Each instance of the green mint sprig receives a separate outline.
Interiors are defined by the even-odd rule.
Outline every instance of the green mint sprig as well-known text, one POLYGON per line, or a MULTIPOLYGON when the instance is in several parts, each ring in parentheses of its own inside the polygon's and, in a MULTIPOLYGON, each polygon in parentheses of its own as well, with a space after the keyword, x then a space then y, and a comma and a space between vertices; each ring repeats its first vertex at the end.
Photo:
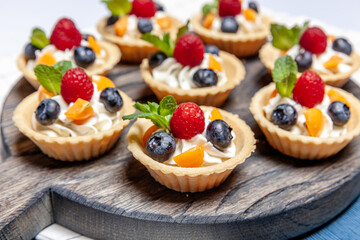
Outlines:
POLYGON ((46 36, 44 32, 44 31, 39 28, 35 28, 32 30, 32 34, 30 38, 31 40, 31 44, 36 47, 40 49, 44 48, 45 46, 49 45, 49 40, 46 36))
POLYGON ((128 0, 102 0, 102 2, 106 3, 107 7, 111 12, 113 16, 121 17, 122 16, 126 15, 131 12, 132 6, 131 2, 128 0))
POLYGON ((281 57, 276 60, 274 68, 272 72, 272 76, 273 80, 276 84, 276 86, 277 90, 281 97, 291 97, 297 78, 297 74, 298 70, 296 62, 289 56, 284 56, 282 57, 281 57))
POLYGON ((39 82, 46 90, 55 94, 59 94, 60 90, 61 80, 66 71, 72 68, 72 63, 69 61, 62 61, 52 66, 50 66, 42 64, 37 65, 34 69, 34 72, 39 82))
POLYGON ((210 12, 217 9, 218 8, 219 0, 214 0, 214 2, 209 4, 205 4, 202 9, 202 11, 204 16, 206 15, 210 12))
POLYGON ((275 24, 271 24, 271 33, 273 38, 272 43, 273 46, 281 50, 287 50, 299 43, 300 38, 303 33, 307 28, 309 22, 305 22, 302 27, 296 25, 289 29, 285 25, 275 24))
POLYGON ((132 114, 128 115, 122 117, 123 120, 130 120, 136 118, 143 118, 150 119, 155 125, 169 133, 170 133, 170 121, 171 117, 177 106, 176 100, 170 95, 163 98, 160 102, 160 104, 153 102, 149 102, 146 104, 142 104, 138 102, 133 106, 141 112, 139 113, 132 114))

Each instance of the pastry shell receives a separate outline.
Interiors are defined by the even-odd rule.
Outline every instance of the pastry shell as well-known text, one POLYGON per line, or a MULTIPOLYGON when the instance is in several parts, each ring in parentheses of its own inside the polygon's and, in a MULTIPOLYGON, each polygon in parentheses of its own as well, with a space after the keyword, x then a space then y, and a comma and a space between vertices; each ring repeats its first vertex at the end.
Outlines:
MULTIPOLYGON (((120 60, 121 56, 121 53, 117 46, 111 43, 101 40, 97 40, 97 42, 101 49, 105 51, 106 53, 106 58, 104 59, 104 63, 100 66, 91 66, 91 64, 88 68, 84 69, 89 75, 106 75, 108 71, 112 69, 120 60)), ((19 69, 23 74, 26 80, 36 89, 40 86, 39 82, 38 82, 34 72, 28 69, 27 66, 27 61, 25 57, 24 53, 21 53, 17 59, 17 65, 19 69)))
POLYGON ((262 16, 263 20, 263 23, 266 27, 261 31, 250 33, 242 34, 224 33, 207 29, 202 26, 202 18, 203 14, 201 13, 194 16, 191 20, 191 24, 194 30, 201 38, 205 44, 210 44, 215 45, 222 50, 229 52, 239 57, 246 57, 251 56, 257 54, 262 45, 265 43, 267 39, 270 34, 270 28, 271 20, 268 16, 264 15, 262 16))
MULTIPOLYGON (((108 18, 104 18, 99 21, 97 25, 97 29, 104 39, 117 45, 121 49, 122 55, 121 61, 123 62, 136 63, 140 63, 142 60, 159 51, 159 49, 153 45, 143 40, 134 38, 129 39, 125 39, 121 37, 115 35, 114 32, 109 30, 106 23, 108 18)), ((180 27, 184 25, 183 23, 175 18, 171 17, 172 23, 171 28, 169 32, 172 37, 176 37, 177 32, 180 27)))
POLYGON ((233 55, 226 52, 220 51, 219 55, 223 61, 222 65, 226 74, 227 78, 226 83, 221 86, 208 87, 186 90, 179 88, 174 88, 169 86, 165 83, 160 82, 155 80, 152 75, 151 70, 148 63, 148 59, 144 59, 140 67, 140 71, 143 78, 145 82, 151 89, 155 94, 159 100, 168 95, 172 95, 178 103, 189 102, 194 102, 200 105, 216 106, 217 107, 221 106, 227 98, 233 89, 244 79, 245 75, 245 69, 241 61, 233 55))
MULTIPOLYGON (((235 141, 236 149, 236 155, 233 157, 221 163, 203 167, 193 168, 183 168, 181 167, 168 165, 154 160, 145 153, 142 144, 142 138, 147 129, 152 125, 151 121, 144 119, 139 119, 133 124, 128 133, 127 140, 129 152, 132 152, 133 156, 145 166, 153 178, 160 183, 165 186, 176 191, 185 192, 201 192, 215 187, 221 184, 230 174, 236 166, 244 162, 246 158, 248 158, 255 149, 255 141, 254 134, 248 125, 236 115, 230 113, 223 110, 219 109, 226 122, 232 127, 236 137, 233 141, 235 141)), ((201 106, 202 110, 204 111, 213 109, 211 107, 201 106)))
MULTIPOLYGON (((351 70, 347 72, 341 72, 332 74, 328 74, 318 73, 325 83, 332 86, 338 87, 342 87, 349 79, 353 73, 357 71, 360 67, 360 56, 354 52, 350 55, 353 60, 353 62, 351 70)), ((262 62, 271 74, 273 68, 274 68, 275 61, 280 57, 281 57, 281 53, 282 51, 272 46, 271 42, 267 43, 260 49, 259 53, 259 57, 262 62)), ((311 70, 316 72, 316 70, 312 69, 311 70)))
MULTIPOLYGON (((84 136, 70 137, 50 137, 36 131, 32 128, 32 115, 35 111, 38 105, 38 94, 36 91, 24 99, 16 108, 13 116, 13 120, 16 127, 18 127, 19 131, 32 140, 41 150, 45 154, 55 159, 63 161, 77 161, 88 160, 92 158, 97 157, 110 149, 115 144, 124 128, 129 124, 129 121, 120 120, 120 122, 109 129, 98 133, 84 136)), ((123 99, 124 103, 122 108, 120 111, 121 116, 134 113, 133 102, 125 93, 119 91, 123 99)))
POLYGON ((338 88, 335 88, 330 86, 326 86, 326 92, 330 89, 334 89, 344 96, 351 106, 351 116, 347 125, 347 133, 339 137, 333 137, 323 138, 313 137, 295 134, 280 128, 267 119, 264 113, 263 108, 269 99, 271 94, 275 89, 275 84, 273 83, 259 90, 254 96, 251 101, 250 110, 265 136, 270 145, 282 153, 295 158, 312 160, 325 158, 334 155, 344 148, 348 143, 360 134, 360 109, 359 111, 360 101, 350 93, 338 88))

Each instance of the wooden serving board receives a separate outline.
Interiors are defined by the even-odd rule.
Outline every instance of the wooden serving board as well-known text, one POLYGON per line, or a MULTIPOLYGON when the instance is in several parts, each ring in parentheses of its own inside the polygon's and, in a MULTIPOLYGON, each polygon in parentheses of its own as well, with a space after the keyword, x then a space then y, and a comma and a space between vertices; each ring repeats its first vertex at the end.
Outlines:
MULTIPOLYGON (((127 149, 125 138, 128 130, 123 132, 121 138, 112 150, 102 157, 85 162, 71 163, 61 162, 47 157, 28 139, 18 131, 11 120, 14 109, 23 98, 34 91, 24 79, 20 79, 5 101, 1 118, 1 136, 3 141, 0 164, 0 239, 31 239, 41 230, 48 225, 55 222, 87 236, 98 239, 271 239, 284 239, 297 236, 318 227, 334 217, 349 205, 360 194, 360 162, 359 137, 336 156, 320 161, 307 161, 294 159, 281 154, 269 146, 248 109, 250 100, 256 91, 270 82, 270 77, 257 57, 245 61, 247 73, 246 78, 232 93, 222 108, 238 114, 250 125, 258 140, 256 152, 243 164, 237 167, 227 180, 217 188, 201 193, 179 193, 168 189, 156 182, 139 162, 135 160, 127 149)), ((155 100, 152 93, 142 80, 137 66, 127 65, 119 65, 108 74, 113 79, 118 87, 137 101, 155 100)), ((344 88, 360 98, 360 89, 350 81, 344 88)))

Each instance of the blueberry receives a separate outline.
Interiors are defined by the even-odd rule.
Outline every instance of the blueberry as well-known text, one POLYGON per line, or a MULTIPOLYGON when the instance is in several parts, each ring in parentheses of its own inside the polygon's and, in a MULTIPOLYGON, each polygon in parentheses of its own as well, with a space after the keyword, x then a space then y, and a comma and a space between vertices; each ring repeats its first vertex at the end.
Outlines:
POLYGON ((145 147, 145 151, 147 155, 156 160, 162 162, 168 160, 175 151, 176 147, 176 143, 173 137, 167 133, 162 131, 160 132, 156 132, 150 136, 146 142, 145 147))
POLYGON ((279 126, 281 128, 286 130, 290 130, 292 126, 296 124, 298 115, 297 112, 294 107, 288 104, 279 104, 273 111, 271 115, 271 120, 274 124, 279 126))
POLYGON ((29 60, 31 59, 35 59, 36 58, 35 51, 40 49, 36 47, 30 43, 28 43, 25 48, 25 58, 29 60))
POLYGON ((215 121, 211 121, 207 127, 206 132, 206 136, 207 140, 211 142, 215 147, 221 150, 229 146, 231 141, 233 137, 231 133, 232 129, 225 121, 221 120, 213 120, 215 121))
POLYGON ((107 20, 107 26, 113 25, 119 18, 118 16, 110 16, 107 20))
POLYGON ((80 67, 85 68, 92 64, 95 61, 96 57, 95 53, 91 48, 83 46, 77 46, 75 50, 74 57, 76 64, 80 67))
POLYGON ((256 2, 252 1, 251 0, 248 4, 248 6, 249 8, 254 10, 254 11, 258 12, 258 6, 256 2))
POLYGON ((165 53, 161 52, 158 52, 149 56, 149 65, 151 69, 152 67, 152 69, 160 65, 167 57, 165 53))
POLYGON ((350 118, 350 114, 351 115, 349 107, 344 103, 340 101, 335 101, 331 103, 328 108, 328 114, 332 120, 334 125, 337 126, 342 126, 348 122, 350 118))
POLYGON ((163 5, 157 2, 154 2, 156 7, 157 11, 164 11, 165 10, 163 5))
POLYGON ((298 67, 298 71, 301 72, 305 71, 309 68, 311 67, 312 63, 312 53, 308 51, 304 50, 301 50, 297 56, 296 55, 295 60, 296 62, 298 67))
POLYGON ((54 123, 57 119, 60 113, 60 105, 55 100, 51 99, 43 99, 45 100, 41 101, 37 108, 35 112, 35 117, 40 124, 45 125, 50 125, 54 123))
POLYGON ((87 41, 90 35, 91 36, 95 39, 95 37, 91 34, 82 34, 82 39, 87 41))
POLYGON ((226 16, 228 17, 224 17, 222 22, 221 25, 221 30, 222 32, 231 33, 235 33, 239 30, 238 29, 239 26, 234 17, 230 16, 226 16))
POLYGON ((150 32, 154 29, 153 28, 152 24, 150 20, 145 18, 140 18, 138 22, 138 25, 137 26, 139 31, 144 34, 145 33, 150 32))
POLYGON ((122 108, 123 104, 123 100, 117 89, 112 87, 108 87, 103 90, 100 95, 100 103, 101 101, 104 105, 107 111, 114 113, 118 111, 122 108))
POLYGON ((198 87, 207 87, 216 85, 218 81, 218 77, 216 73, 213 70, 209 69, 198 69, 193 76, 193 80, 194 84, 198 87))
POLYGON ((349 55, 352 53, 352 47, 351 45, 346 39, 342 38, 337 38, 333 43, 332 48, 336 51, 338 51, 346 54, 349 55))
POLYGON ((213 45, 205 45, 205 51, 206 53, 210 53, 214 55, 219 55, 219 48, 217 46, 213 45))

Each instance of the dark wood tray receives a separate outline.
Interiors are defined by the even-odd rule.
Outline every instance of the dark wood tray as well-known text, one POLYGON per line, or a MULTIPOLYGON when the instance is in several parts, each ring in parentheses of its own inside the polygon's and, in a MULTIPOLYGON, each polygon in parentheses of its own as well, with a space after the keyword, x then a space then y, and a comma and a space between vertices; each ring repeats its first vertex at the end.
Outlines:
MULTIPOLYGON (((232 93, 222 108, 238 114, 250 125, 258 140, 256 152, 243 164, 237 167, 227 180, 217 188, 201 193, 179 193, 168 189, 156 182, 139 162, 134 159, 126 147, 125 138, 128 130, 124 131, 119 141, 111 151, 102 157, 85 162, 73 163, 60 162, 47 157, 28 139, 18 131, 11 120, 14 109, 20 101, 34 90, 24 79, 20 79, 7 98, 4 105, 1 118, 1 129, 2 145, 0 165, 0 239, 31 239, 41 230, 48 225, 55 222, 87 236, 98 239, 280 239, 284 239, 297 236, 318 227, 334 217, 349 205, 360 194, 360 161, 359 138, 351 142, 345 149, 335 156, 321 161, 307 161, 294 159, 281 154, 269 146, 248 109, 250 100, 256 91, 270 82, 270 77, 257 57, 245 60, 247 73, 246 78, 232 93)), ((142 80, 137 66, 129 65, 119 65, 108 74, 113 79, 118 87, 136 100, 155 100, 152 93, 142 80)), ((360 98, 360 89, 350 81, 344 88, 360 98)))

